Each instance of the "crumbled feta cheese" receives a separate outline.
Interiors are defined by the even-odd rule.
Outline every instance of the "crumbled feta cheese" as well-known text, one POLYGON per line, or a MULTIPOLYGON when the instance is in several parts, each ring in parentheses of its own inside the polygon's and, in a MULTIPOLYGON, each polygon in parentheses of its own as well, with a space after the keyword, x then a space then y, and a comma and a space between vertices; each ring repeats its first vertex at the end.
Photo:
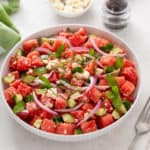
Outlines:
POLYGON ((75 55, 74 60, 78 62, 81 62, 83 60, 82 56, 78 54, 79 55, 75 55))
POLYGON ((42 123, 42 119, 37 119, 34 123, 33 125, 34 127, 39 129, 40 128, 42 123))
POLYGON ((57 88, 52 88, 47 90, 46 96, 51 98, 56 99, 57 97, 58 91, 57 93, 57 88))
POLYGON ((80 65, 78 63, 74 62, 72 64, 72 68, 80 67, 80 65))
POLYGON ((70 13, 70 12, 74 13, 75 12, 79 12, 84 10, 82 9, 85 9, 88 5, 90 1, 91 0, 64 0, 66 1, 58 0, 52 0, 50 1, 54 4, 53 5, 58 11, 62 11, 70 13))
POLYGON ((101 75, 103 73, 103 69, 97 68, 96 67, 95 74, 97 75, 101 75))
POLYGON ((44 65, 45 64, 48 64, 48 60, 43 60, 44 65))
POLYGON ((50 70, 53 68, 58 68, 56 67, 60 64, 59 63, 58 59, 54 59, 56 60, 49 60, 49 61, 46 67, 49 71, 50 70))
POLYGON ((90 75, 88 71, 84 70, 83 73, 78 73, 78 72, 74 74, 75 77, 79 79, 88 79, 90 75))

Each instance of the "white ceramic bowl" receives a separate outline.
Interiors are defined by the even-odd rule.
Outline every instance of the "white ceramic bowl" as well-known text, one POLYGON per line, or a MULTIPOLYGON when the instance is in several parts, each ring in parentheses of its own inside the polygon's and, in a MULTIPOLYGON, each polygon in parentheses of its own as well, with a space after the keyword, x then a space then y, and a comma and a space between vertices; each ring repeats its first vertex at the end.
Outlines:
POLYGON ((3 103, 9 112, 11 117, 15 119, 20 125, 29 131, 35 134, 48 139, 59 141, 64 141, 62 142, 69 141, 79 141, 88 140, 101 135, 108 132, 111 132, 111 130, 124 122, 125 120, 130 119, 130 114, 137 105, 138 98, 140 87, 140 82, 141 78, 139 66, 136 58, 131 49, 121 40, 117 37, 113 35, 110 33, 106 32, 94 27, 85 25, 73 25, 70 24, 66 25, 61 25, 53 27, 51 27, 35 33, 29 36, 25 39, 17 44, 9 53, 5 59, 2 66, 0 76, 0 84, 2 99, 3 103), (49 36, 58 33, 58 31, 68 28, 68 27, 73 30, 77 30, 80 27, 86 27, 86 28, 89 33, 93 33, 99 35, 100 35, 110 40, 119 45, 126 50, 129 58, 133 60, 136 66, 139 77, 138 85, 137 85, 135 94, 136 98, 134 103, 127 113, 117 121, 107 127, 104 128, 87 134, 75 135, 59 135, 45 132, 41 130, 34 128, 23 121, 18 117, 16 116, 8 105, 5 99, 3 92, 5 87, 2 81, 2 77, 9 72, 8 65, 10 58, 22 44, 23 41, 34 38, 38 38, 42 36, 49 36))
POLYGON ((74 12, 67 12, 63 11, 65 12, 57 10, 53 5, 51 1, 50 2, 51 7, 55 13, 61 16, 68 18, 73 18, 78 17, 82 15, 88 11, 92 5, 92 4, 94 0, 90 0, 89 4, 88 5, 85 9, 82 10, 84 11, 74 12))

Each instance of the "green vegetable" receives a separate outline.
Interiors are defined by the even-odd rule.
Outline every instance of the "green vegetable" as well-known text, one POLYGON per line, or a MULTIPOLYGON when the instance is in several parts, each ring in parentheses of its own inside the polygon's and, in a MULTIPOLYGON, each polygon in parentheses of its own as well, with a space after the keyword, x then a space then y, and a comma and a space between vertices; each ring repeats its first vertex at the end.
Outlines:
POLYGON ((52 44, 54 43, 54 38, 52 37, 42 37, 41 39, 40 37, 40 42, 41 44, 45 42, 49 42, 47 43, 52 44))
POLYGON ((122 101, 122 99, 121 99, 119 90, 117 82, 113 76, 112 75, 108 75, 107 74, 106 79, 108 83, 111 88, 112 91, 107 92, 107 97, 112 100, 112 103, 114 107, 122 113, 124 114, 126 111, 126 110, 122 101))
POLYGON ((3 77, 3 81, 8 84, 12 83, 15 79, 15 76, 12 74, 8 74, 8 75, 3 77))
POLYGON ((77 103, 74 99, 69 99, 68 102, 68 106, 71 108, 75 107, 77 103))
POLYGON ((25 102, 23 101, 21 101, 17 103, 13 108, 13 112, 16 113, 23 111, 25 108, 25 102))
POLYGON ((37 67, 39 68, 35 68, 33 72, 34 72, 34 75, 40 76, 40 75, 48 73, 47 72, 47 71, 46 67, 37 67))
POLYGON ((117 109, 120 114, 121 115, 125 114, 127 111, 127 110, 124 104, 123 104, 118 108, 117 109))
POLYGON ((82 66, 83 65, 90 61, 91 59, 92 58, 84 57, 83 56, 83 60, 81 62, 82 66))
POLYGON ((112 50, 113 48, 113 44, 111 43, 108 44, 100 48, 104 51, 107 52, 108 52, 112 50))
POLYGON ((83 57, 80 55, 78 54, 74 56, 74 60, 78 62, 82 62, 83 61, 83 57))
POLYGON ((74 123, 75 121, 75 119, 71 114, 67 113, 65 114, 63 114, 62 117, 64 122, 69 123, 74 123))
POLYGON ((115 47, 111 50, 111 54, 118 54, 120 52, 120 48, 119 47, 115 47))
POLYGON ((15 103, 17 103, 21 101, 23 101, 23 96, 20 94, 15 94, 14 97, 15 103))
POLYGON ((121 107, 122 105, 122 101, 120 96, 119 91, 117 86, 113 86, 112 89, 113 90, 107 93, 107 97, 112 100, 112 103, 113 105, 116 109, 121 107))
POLYGON ((83 72, 83 68, 81 67, 77 67, 72 69, 72 73, 76 73, 77 72, 82 73, 83 72))
POLYGON ((76 128, 78 129, 75 129, 74 134, 79 135, 77 134, 82 134, 83 133, 81 129, 80 128, 76 128))
POLYGON ((114 67, 110 66, 107 66, 105 69, 106 74, 107 73, 110 73, 114 71, 114 67))
POLYGON ((40 128, 43 121, 41 120, 43 119, 37 119, 33 124, 34 127, 39 129, 40 128))
POLYGON ((39 95, 40 95, 44 94, 47 90, 48 89, 36 89, 36 93, 39 95))
POLYGON ((24 75, 23 74, 22 79, 24 82, 29 84, 30 83, 34 81, 35 79, 35 77, 31 75, 24 75))
MULTIPOLYGON (((10 27, 12 29, 16 32, 18 32, 15 34, 20 33, 18 31, 10 19, 8 15, 5 10, 1 4, 0 2, 0 22, 4 23, 8 28, 10 27)), ((1 34, 4 36, 2 33, 1 34)))
MULTIPOLYGON (((1 10, 0 11, 0 47, 4 49, 4 52, 11 49, 20 39, 20 35, 17 33, 12 29, 8 27, 8 26, 1 22, 3 17, 4 20, 5 19, 7 18, 4 18, 1 13, 1 10)), ((1 5, 0 8, 1 9, 1 5)))
POLYGON ((5 10, 8 14, 11 14, 15 12, 19 9, 20 5, 20 0, 7 0, 7 3, 6 0, 1 2, 3 3, 2 4, 5 10))
POLYGON ((34 99, 32 94, 29 95, 24 98, 25 102, 30 102, 34 100, 32 99, 34 99))
POLYGON ((58 117, 54 117, 53 120, 55 123, 59 123, 63 122, 63 120, 61 116, 56 116, 58 117))
POLYGON ((130 102, 126 100, 123 102, 123 103, 126 109, 129 110, 129 109, 132 105, 132 102, 130 102))
POLYGON ((22 49, 18 49, 16 54, 18 55, 16 56, 23 56, 24 54, 24 53, 22 49))
POLYGON ((123 67, 123 58, 119 57, 116 59, 115 68, 118 69, 123 67))
POLYGON ((42 76, 39 77, 39 78, 42 82, 40 85, 41 88, 51 88, 52 87, 50 82, 46 77, 42 76))
POLYGON ((98 116, 104 116, 106 113, 106 109, 104 108, 99 108, 97 112, 95 113, 97 117, 98 116))
POLYGON ((89 55, 94 56, 95 56, 95 50, 92 48, 90 48, 89 51, 89 55))
POLYGON ((113 87, 114 86, 118 86, 116 79, 111 75, 107 75, 106 77, 107 83, 108 81, 109 86, 113 87))
POLYGON ((114 110, 112 113, 113 118, 117 120, 121 117, 117 110, 114 110))
POLYGON ((65 46, 64 45, 60 45, 57 50, 56 53, 56 58, 60 58, 62 53, 64 50, 65 46))

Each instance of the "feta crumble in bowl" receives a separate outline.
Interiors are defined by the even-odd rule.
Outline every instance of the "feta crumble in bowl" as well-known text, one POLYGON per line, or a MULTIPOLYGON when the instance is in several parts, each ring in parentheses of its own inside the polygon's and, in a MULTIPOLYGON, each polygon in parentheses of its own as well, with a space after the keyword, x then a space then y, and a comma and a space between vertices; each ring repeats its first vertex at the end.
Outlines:
POLYGON ((52 8, 57 14, 61 16, 70 18, 77 17, 82 15, 86 12, 88 11, 92 4, 93 0, 49 0, 51 4, 52 8))
POLYGON ((122 41, 110 33, 101 30, 87 25, 76 25, 67 24, 48 28, 44 30, 37 32, 20 42, 8 54, 3 63, 0 74, 0 84, 2 101, 13 118, 23 127, 33 133, 42 137, 53 140, 67 142, 71 141, 74 142, 92 139, 107 133, 126 122, 130 120, 130 115, 133 111, 135 107, 138 107, 140 88, 140 76, 139 63, 129 47, 122 41))

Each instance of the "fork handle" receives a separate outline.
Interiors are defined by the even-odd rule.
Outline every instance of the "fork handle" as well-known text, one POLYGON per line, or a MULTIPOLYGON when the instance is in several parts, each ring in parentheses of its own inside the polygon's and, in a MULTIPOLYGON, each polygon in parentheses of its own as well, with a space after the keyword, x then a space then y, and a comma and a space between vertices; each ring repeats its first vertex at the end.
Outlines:
POLYGON ((133 150, 135 145, 137 141, 140 136, 140 134, 136 134, 133 139, 130 145, 129 146, 128 150, 133 150))

